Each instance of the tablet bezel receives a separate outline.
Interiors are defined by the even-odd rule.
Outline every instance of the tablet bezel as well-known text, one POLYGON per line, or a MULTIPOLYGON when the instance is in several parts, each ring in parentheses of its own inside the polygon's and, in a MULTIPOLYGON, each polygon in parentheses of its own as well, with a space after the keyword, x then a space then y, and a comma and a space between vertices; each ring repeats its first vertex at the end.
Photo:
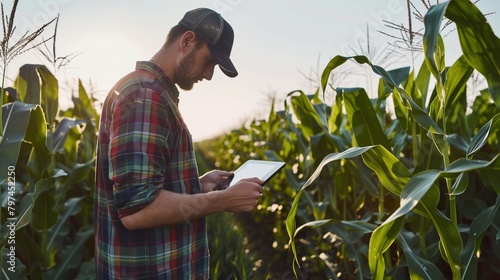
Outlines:
POLYGON ((273 176, 285 166, 285 162, 276 161, 260 160, 248 160, 243 164, 242 164, 238 169, 234 171, 234 177, 231 181, 229 185, 229 188, 240 180, 246 178, 242 178, 238 179, 238 173, 246 172, 247 168, 252 168, 252 166, 263 166, 263 165, 267 166, 272 165, 272 166, 267 172, 267 173, 261 176, 260 177, 256 176, 264 182, 263 185, 267 183, 273 176))

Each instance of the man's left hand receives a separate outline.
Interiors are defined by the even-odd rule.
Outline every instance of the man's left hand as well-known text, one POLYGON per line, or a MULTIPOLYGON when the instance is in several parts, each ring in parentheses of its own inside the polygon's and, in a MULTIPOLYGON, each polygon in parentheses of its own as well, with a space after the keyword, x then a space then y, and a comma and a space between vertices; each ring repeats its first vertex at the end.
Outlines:
POLYGON ((213 170, 206 173, 200 177, 201 191, 204 193, 212 191, 223 185, 224 185, 224 183, 229 177, 233 175, 233 172, 224 171, 220 170, 213 170))

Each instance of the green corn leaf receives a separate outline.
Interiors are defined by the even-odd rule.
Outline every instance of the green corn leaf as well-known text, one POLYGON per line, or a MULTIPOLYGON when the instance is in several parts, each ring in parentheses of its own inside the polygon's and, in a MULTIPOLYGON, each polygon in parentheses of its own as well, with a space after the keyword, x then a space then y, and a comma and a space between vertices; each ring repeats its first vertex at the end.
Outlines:
POLYGON ((415 208, 415 207, 422 198, 429 190, 437 179, 439 175, 439 171, 434 170, 430 170, 425 172, 420 173, 412 177, 408 182, 401 193, 400 200, 400 206, 390 217, 386 219, 382 225, 389 223, 405 215, 415 208))
POLYGON ((399 234, 403 226, 405 221, 403 218, 398 218, 386 223, 374 230, 369 243, 369 254, 368 259, 370 268, 372 272, 372 279, 384 279, 385 273, 385 262, 383 254, 392 244, 399 234))
POLYGON ((308 222, 302 225, 295 230, 294 237, 303 229, 309 227, 319 227, 329 223, 336 223, 340 222, 340 220, 330 219, 325 219, 321 220, 317 220, 308 222))
MULTIPOLYGON (((472 74, 474 69, 470 66, 464 56, 461 56, 449 69, 447 72, 447 76, 444 85, 446 95, 445 98, 445 113, 450 111, 459 104, 465 105, 464 108, 466 107, 466 90, 467 82, 470 78, 472 74)), ((458 119, 458 117, 454 116, 448 116, 446 117, 458 119)))
POLYGON ((63 214, 59 218, 55 227, 52 228, 49 232, 49 237, 47 245, 47 249, 50 250, 54 245, 57 241, 61 241, 61 239, 65 234, 63 231, 65 225, 69 218, 81 212, 82 208, 82 203, 83 197, 78 197, 76 198, 71 198, 65 202, 64 207, 63 214))
MULTIPOLYGON (((297 262, 297 254, 294 243, 295 229, 295 216, 297 212, 298 202, 303 192, 319 175, 323 167, 328 163, 336 160, 352 158, 361 155, 368 166, 375 171, 381 183, 389 190, 397 195, 401 195, 401 206, 380 227, 380 232, 394 232, 399 227, 392 227, 396 220, 404 220, 403 216, 413 210, 431 219, 440 237, 443 257, 450 265, 453 270, 460 270, 461 265, 459 257, 462 250, 462 243, 457 226, 436 208, 440 197, 437 188, 431 188, 439 177, 450 176, 456 176, 460 173, 487 167, 492 165, 500 155, 489 162, 483 161, 459 160, 451 164, 446 171, 430 171, 421 173, 411 177, 411 173, 389 152, 380 146, 362 147, 356 147, 349 149, 342 153, 327 155, 296 196, 294 200, 286 222, 287 230, 290 237, 292 251, 297 262)), ((388 239, 383 242, 373 241, 370 252, 375 252, 380 255, 370 255, 373 270, 378 274, 382 264, 379 259, 384 251, 394 239, 388 239)), ((380 238, 376 234, 374 238, 380 238)))
MULTIPOLYGON (((392 99, 394 108, 394 112, 397 119, 403 130, 408 133, 411 133, 411 117, 410 113, 409 108, 405 106, 405 101, 404 101, 402 96, 396 92, 395 91, 393 95, 392 93, 392 99)), ((411 86, 412 85, 408 81, 407 86, 411 86)), ((410 73, 410 78, 414 77, 413 76, 413 72, 411 75, 410 73)))
POLYGON ((500 196, 497 196, 496 203, 492 206, 484 210, 474 219, 470 225, 469 235, 468 240, 461 255, 460 259, 462 263, 463 269, 462 279, 471 279, 476 277, 477 260, 478 259, 474 257, 477 250, 479 250, 483 236, 485 232, 490 226, 498 213, 500 208, 500 196))
POLYGON ((406 257, 406 260, 408 264, 410 279, 415 280, 438 280, 445 279, 443 275, 436 265, 428 260, 421 257, 413 251, 416 251, 410 246, 405 238, 405 234, 399 234, 397 238, 397 242, 401 247, 406 257))
MULTIPOLYGON (((53 176, 41 180, 37 182, 34 188, 34 192, 30 192, 23 196, 19 204, 19 208, 18 213, 16 217, 17 222, 16 225, 16 231, 26 226, 32 221, 34 208, 35 203, 39 196, 54 187, 56 180, 60 177, 68 175, 64 171, 58 170, 53 176)), ((6 244, 8 236, 8 231, 5 224, 3 224, 0 233, 0 247, 6 244)))
POLYGON ((53 157, 49 150, 47 146, 47 124, 44 114, 36 119, 30 120, 27 131, 26 130, 26 135, 24 140, 31 144, 32 148, 32 152, 29 161, 27 165, 30 171, 30 175, 31 179, 35 182, 45 177, 53 174, 54 170, 54 162, 53 157))
POLYGON ((323 131, 328 131, 328 128, 324 118, 323 118, 318 114, 310 100, 307 97, 302 91, 295 91, 288 94, 288 96, 291 96, 291 105, 294 111, 296 116, 300 122, 300 126, 304 135, 306 139, 310 139, 314 135, 319 133, 323 131), (299 95, 295 95, 293 94, 299 93, 299 95))
POLYGON ((90 120, 93 125, 98 129, 99 121, 99 115, 94 105, 93 106, 93 101, 85 89, 81 80, 79 80, 78 87, 78 98, 72 98, 75 105, 74 110, 75 108, 75 118, 82 119, 90 120))
POLYGON ((72 245, 67 246, 61 251, 59 256, 60 260, 56 265, 56 266, 49 270, 44 272, 44 279, 67 279, 74 276, 72 274, 72 270, 79 268, 81 265, 82 258, 84 253, 84 246, 88 239, 92 236, 94 232, 93 228, 83 228, 75 235, 75 241, 72 245))
POLYGON ((453 176, 460 173, 468 171, 477 170, 488 167, 495 166, 495 165, 500 157, 500 154, 497 154, 493 159, 489 161, 481 160, 472 160, 464 158, 459 159, 450 164, 448 168, 440 173, 444 176, 453 176))
POLYGON ((449 2, 445 2, 432 6, 426 14, 424 18, 425 31, 423 38, 423 44, 425 56, 425 60, 429 69, 436 79, 439 80, 440 76, 444 69, 444 55, 440 55, 441 51, 444 51, 444 47, 443 45, 441 36, 439 34, 443 17, 449 2))
MULTIPOLYGON (((391 76, 396 84, 404 84, 413 79, 409 79, 411 67, 403 67, 387 71, 388 75, 391 76)), ((382 103, 393 93, 393 87, 387 83, 384 79, 380 79, 379 84, 377 103, 376 108, 379 108, 382 103)))
POLYGON ((418 99, 414 101, 422 108, 426 108, 426 104, 425 103, 427 100, 430 81, 431 74, 429 68, 428 69, 425 59, 419 69, 419 72, 415 80, 415 85, 418 89, 420 93, 421 103, 418 102, 418 99))
POLYGON ((30 104, 36 104, 41 105, 49 126, 53 125, 57 115, 59 106, 58 95, 58 81, 46 66, 37 64, 24 64, 19 71, 19 75, 16 80, 16 88, 23 101, 30 104))
POLYGON ((381 148, 373 148, 375 149, 370 149, 363 153, 363 160, 368 167, 375 171, 380 182, 384 187, 395 195, 400 196, 403 189, 412 176, 411 172, 391 153, 385 149, 381 148))
POLYGON ((41 96, 41 92, 40 79, 36 70, 40 65, 26 64, 21 66, 19 70, 19 74, 15 82, 15 87, 18 92, 19 100, 25 103, 41 105, 42 100, 41 96))
POLYGON ((444 135, 444 133, 431 117, 418 106, 404 90, 399 87, 394 78, 389 75, 389 73, 379 66, 372 64, 366 56, 356 56, 350 57, 336 56, 328 63, 323 72, 321 78, 321 82, 322 90, 325 92, 330 72, 350 59, 354 59, 357 63, 370 65, 374 73, 380 76, 390 85, 396 89, 411 109, 411 113, 416 122, 423 128, 431 133, 436 134, 444 135))
POLYGON ((480 169, 479 171, 479 175, 484 185, 492 189, 496 194, 500 194, 500 184, 498 184, 498 178, 500 178, 500 168, 487 168, 485 169, 480 169))
POLYGON ((498 58, 500 57, 500 39, 496 36, 491 27, 482 13, 473 3, 467 0, 454 0, 449 2, 448 9, 447 7, 445 16, 456 24, 462 51, 468 63, 485 77, 488 83, 490 93, 497 107, 500 107, 500 62, 498 58))
POLYGON ((4 132, 4 136, 0 143, 0 154, 2 155, 2 159, 0 162, 0 183, 7 179, 7 171, 10 166, 15 166, 17 162, 19 155, 22 141, 25 139, 29 123, 40 122, 43 118, 43 113, 39 106, 31 104, 27 104, 19 102, 13 102, 2 106, 2 120, 4 132))
POLYGON ((456 133, 452 134, 447 135, 446 140, 452 146, 460 151, 466 153, 469 147, 469 143, 459 134, 456 133))
POLYGON ((313 183, 320 174, 325 165, 333 161, 346 158, 352 158, 358 156, 367 150, 371 149, 371 147, 354 147, 340 153, 333 153, 326 156, 321 162, 313 173, 304 184, 300 190, 295 197, 291 208, 286 220, 286 227, 290 240, 291 248, 295 258, 294 260, 299 264, 295 244, 294 238, 296 230, 295 216, 296 216, 300 199, 305 190, 313 183))
MULTIPOLYGON (((421 94, 415 82, 415 78, 413 70, 407 77, 407 79, 404 83, 403 89, 404 87, 405 92, 407 92, 409 96, 419 107, 424 108, 424 102, 422 99, 421 94)), ((392 95, 398 95, 397 92, 398 91, 394 92, 394 88, 392 88, 392 92, 397 93, 392 95)), ((401 97, 398 98, 401 99, 401 97)))
POLYGON ((469 157, 481 149, 487 142, 489 136, 494 134, 498 131, 500 130, 500 113, 498 114, 497 114, 482 127, 477 133, 472 140, 467 151, 467 157, 469 157))
POLYGON ((387 74, 391 77, 394 82, 394 84, 399 85, 404 83, 407 81, 410 74, 411 67, 407 66, 408 67, 403 67, 387 71, 387 74))
POLYGON ((359 248, 356 248, 355 243, 359 237, 373 232, 376 227, 375 225, 362 221, 344 221, 333 219, 327 219, 321 220, 313 221, 306 223, 296 229, 295 236, 302 230, 309 227, 313 228, 323 226, 330 223, 336 224, 332 231, 332 232, 341 237, 343 241, 346 246, 347 253, 356 263, 358 270, 358 279, 366 279, 369 275, 368 268, 364 269, 365 265, 366 266, 362 252, 360 252, 359 248))
MULTIPOLYGON (((425 178, 413 179, 410 172, 389 152, 379 147, 368 150, 363 153, 363 159, 368 166, 376 173, 380 181, 388 190, 401 197, 402 204, 401 209, 396 210, 397 214, 392 216, 391 220, 385 222, 381 227, 391 227, 394 219, 402 219, 409 211, 413 210, 419 214, 431 219, 438 233, 444 249, 443 257, 449 261, 452 267, 456 270, 460 268, 459 255, 462 248, 462 244, 457 226, 437 209, 437 205, 440 197, 438 189, 427 186, 422 186, 422 188, 427 189, 427 193, 420 192, 415 183, 418 181, 433 183, 432 178, 425 178), (415 197, 411 197, 414 193, 404 189, 406 185, 414 186, 415 197), (420 201, 415 201, 412 199, 423 194, 420 201), (413 180, 411 184, 408 181, 413 180)), ((374 249, 373 252, 383 253, 383 249, 374 249)), ((369 258, 379 258, 382 256, 369 256, 369 258)))
POLYGON ((328 123, 328 128, 329 133, 334 134, 340 134, 340 131, 344 117, 343 108, 342 104, 343 104, 342 98, 338 93, 335 97, 335 101, 332 107, 331 115, 329 116, 328 123))
POLYGON ((342 143, 343 141, 339 136, 333 135, 327 132, 328 131, 324 131, 310 137, 310 141, 311 145, 311 154, 313 158, 319 160, 323 158, 332 151, 343 150, 338 148, 338 143, 342 143))
POLYGON ((358 146, 366 146, 380 144, 388 150, 391 149, 389 141, 384 133, 372 104, 368 97, 365 90, 360 88, 345 88, 336 90, 342 93, 346 110, 346 114, 352 127, 353 132, 358 146))
MULTIPOLYGON (((45 231, 54 226, 57 222, 59 214, 54 208, 56 204, 56 201, 54 192, 47 191, 40 194, 34 202, 33 210, 32 213, 31 224, 34 229, 42 231, 45 231)), ((52 187, 55 188, 55 183, 52 187)))
POLYGON ((418 161, 416 162, 417 166, 415 168, 414 173, 419 173, 426 170, 435 169, 441 168, 442 164, 442 156, 436 146, 432 139, 426 137, 421 140, 420 146, 418 150, 418 161))
POLYGON ((58 113, 59 113, 59 100, 58 98, 59 94, 59 90, 58 81, 53 74, 49 71, 47 67, 42 66, 37 69, 40 76, 41 83, 42 99, 42 107, 46 117, 50 130, 52 130, 58 113))
MULTIPOLYGON (((490 161, 485 161, 460 159, 450 165, 445 171, 431 170, 414 175, 408 182, 401 193, 400 200, 400 207, 379 227, 386 230, 387 227, 392 228, 394 221, 403 217, 415 208, 419 203, 423 203, 420 207, 428 213, 433 220, 440 236, 443 246, 444 255, 443 257, 449 261, 453 269, 458 269, 460 265, 458 258, 461 251, 460 241, 458 233, 458 228, 449 222, 438 213, 432 210, 436 208, 432 205, 437 203, 438 195, 431 195, 429 191, 439 177, 452 176, 455 174, 487 167, 493 165, 500 156, 499 155, 490 161), (424 199, 424 195, 429 199, 424 199), (434 200, 437 202, 430 202, 434 200)), ((378 259, 381 255, 376 256, 370 256, 373 260, 372 272, 378 269, 380 264, 378 259)), ((369 252, 376 252, 380 254, 385 251, 383 247, 375 250, 369 252)), ((365 157, 368 152, 363 155, 365 157)), ((380 243, 376 243, 381 247, 380 243)))
POLYGON ((67 139, 71 129, 78 126, 85 124, 86 122, 82 120, 78 120, 67 118, 62 118, 58 124, 53 134, 53 145, 52 150, 54 153, 57 152, 62 152, 67 139))
POLYGON ((468 172, 464 172, 459 174, 452 187, 452 191, 450 195, 459 195, 463 194, 468 186, 469 181, 469 177, 468 172))

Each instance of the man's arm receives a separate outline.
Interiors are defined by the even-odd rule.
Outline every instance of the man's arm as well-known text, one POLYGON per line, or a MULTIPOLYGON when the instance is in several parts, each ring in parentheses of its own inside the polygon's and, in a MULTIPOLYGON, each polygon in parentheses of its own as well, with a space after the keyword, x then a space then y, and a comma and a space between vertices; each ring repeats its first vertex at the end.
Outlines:
POLYGON ((144 208, 135 213, 121 218, 123 224, 128 230, 133 230, 180 224, 195 220, 217 212, 229 211, 235 213, 252 211, 255 207, 263 189, 261 185, 263 182, 256 178, 251 178, 240 181, 230 188, 223 190, 197 194, 181 194, 164 190, 159 190, 159 194, 154 201, 144 208))

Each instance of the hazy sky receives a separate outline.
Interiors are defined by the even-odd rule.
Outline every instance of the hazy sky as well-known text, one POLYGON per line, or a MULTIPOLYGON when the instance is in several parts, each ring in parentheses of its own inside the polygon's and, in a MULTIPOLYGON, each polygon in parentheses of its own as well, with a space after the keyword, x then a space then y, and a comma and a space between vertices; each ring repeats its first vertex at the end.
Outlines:
MULTIPOLYGON (((57 71, 56 75, 61 81, 79 78, 86 83, 93 81, 96 98, 102 100, 111 86, 122 76, 134 69, 136 60, 147 60, 161 47, 170 28, 180 20, 186 11, 198 7, 207 7, 219 11, 235 30, 235 39, 231 57, 240 75, 233 79, 224 76, 217 66, 212 80, 196 84, 193 90, 180 93, 180 108, 195 140, 202 140, 236 127, 256 114, 261 114, 269 109, 269 95, 276 95, 281 100, 288 92, 299 89, 312 93, 313 89, 305 77, 317 70, 322 71, 330 59, 337 55, 353 55, 351 48, 359 50, 359 42, 366 50, 367 26, 370 30, 370 44, 377 47, 380 52, 394 40, 378 32, 378 29, 398 36, 398 33, 384 26, 383 20, 407 25, 406 0, 353 0, 349 1, 319 0, 308 1, 288 0, 207 0, 177 1, 154 0, 20 0, 16 16, 17 34, 33 29, 60 13, 59 29, 57 36, 57 56, 79 53, 68 66, 57 71)), ((26 63, 46 63, 40 55, 33 52, 17 57, 9 67, 8 77, 15 78, 20 66, 26 63)), ((499 12, 494 0, 481 0, 477 5, 483 13, 499 12)), ((500 14, 494 14, 487 17, 497 35, 500 31, 500 14)), ((72 93, 66 88, 60 92, 62 102, 69 100, 72 93)), ((14 1, 2 1, 7 15, 14 1)), ((352 75, 351 82, 362 83, 363 77, 352 75)), ((414 0, 415 5, 425 12, 420 1, 414 0)), ((50 36, 53 31, 53 26, 47 30, 46 36, 50 36)), ((408 64, 409 60, 399 60, 400 64, 408 64)), ((383 66, 384 61, 375 61, 383 66)), ((421 24, 413 23, 420 28, 421 24)))

